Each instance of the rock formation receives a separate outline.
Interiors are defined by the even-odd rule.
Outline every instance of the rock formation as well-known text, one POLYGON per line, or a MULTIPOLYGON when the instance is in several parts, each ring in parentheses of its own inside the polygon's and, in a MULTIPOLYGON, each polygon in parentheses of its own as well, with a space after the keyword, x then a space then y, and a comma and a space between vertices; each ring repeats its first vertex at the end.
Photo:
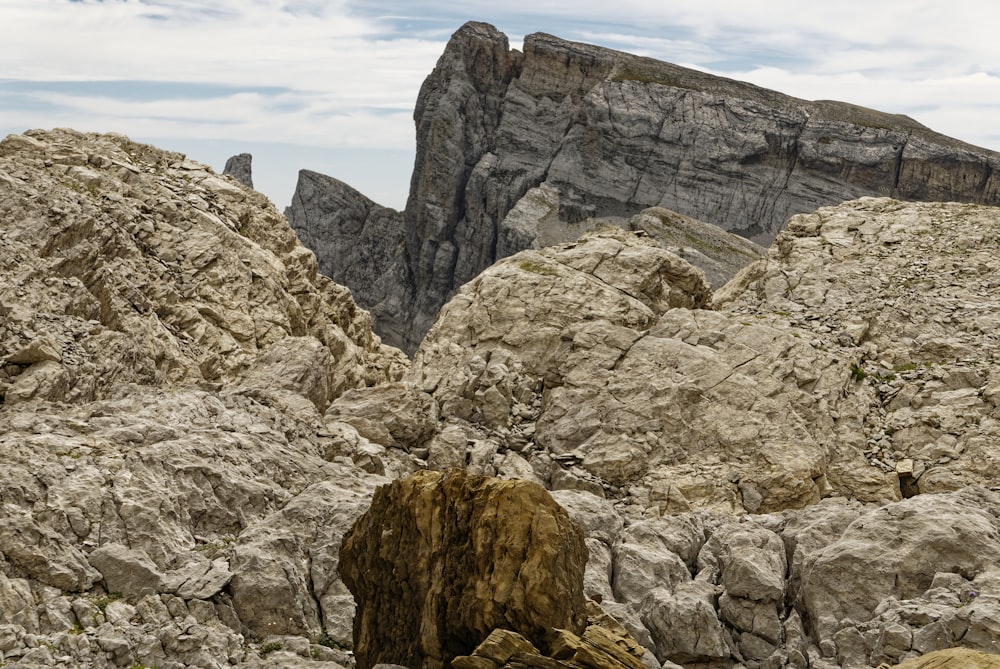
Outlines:
POLYGON ((304 556, 323 543, 303 528, 313 523, 345 528, 363 509, 376 481, 335 452, 349 426, 321 428, 323 409, 345 389, 397 379, 407 364, 400 351, 382 346, 346 289, 317 273, 315 261, 266 198, 188 159, 113 135, 86 135, 64 130, 8 136, 0 145, 0 439, 5 464, 0 469, 0 662, 17 666, 221 666, 253 657, 245 640, 292 632, 318 642, 325 620, 329 637, 350 641, 350 619, 339 624, 346 592, 336 576, 336 548, 304 569, 304 556))
MULTIPOLYGON (((496 260, 518 251, 571 240, 597 225, 592 219, 630 217, 649 207, 661 207, 768 244, 791 215, 862 196, 883 195, 902 199, 1000 203, 1000 155, 939 135, 909 118, 837 102, 808 102, 758 87, 611 50, 534 33, 525 38, 523 53, 509 48, 507 38, 490 25, 470 22, 457 31, 420 91, 415 110, 417 153, 407 206, 401 214, 388 212, 342 186, 318 189, 316 175, 301 175, 298 202, 286 212, 292 225, 338 281, 343 281, 375 316, 376 330, 392 343, 413 352, 442 306, 456 290, 496 260), (551 239, 568 228, 569 238, 551 239)), ((682 244, 702 251, 703 242, 682 244)))
POLYGON ((410 285, 407 265, 403 262, 405 230, 401 213, 377 204, 341 181, 307 170, 301 170, 290 206, 284 212, 303 244, 315 252, 320 263, 319 270, 339 283, 350 287, 356 300, 367 308, 387 341, 403 342, 406 332, 396 317, 413 297, 406 287, 410 285))
MULTIPOLYGON (((910 204, 869 198, 793 218, 765 258, 749 266, 711 300, 701 273, 643 236, 611 230, 584 236, 578 242, 510 256, 464 286, 446 306, 420 348, 404 382, 436 399, 443 428, 419 448, 431 468, 462 465, 475 472, 539 480, 585 529, 591 554, 585 585, 661 661, 701 667, 762 666, 871 667, 958 644, 996 653, 998 522, 993 404, 995 302, 990 297, 997 209, 957 204, 910 204)), ((348 422, 355 411, 345 406, 337 418, 348 422)), ((359 389, 356 396, 375 396, 375 389, 359 389)), ((364 416, 379 414, 367 402, 364 416)))
POLYGON ((582 582, 588 554, 579 528, 540 485, 525 481, 502 481, 455 470, 447 473, 422 472, 378 489, 370 507, 345 537, 340 556, 340 572, 357 603, 354 633, 355 653, 359 669, 369 669, 379 663, 398 664, 416 669, 448 667, 454 657, 470 654, 498 626, 519 633, 539 644, 553 628, 582 633, 586 619, 582 582))
MULTIPOLYGON (((60 130, 12 136, 0 142, 0 658, 7 667, 352 667, 356 600, 339 574, 362 560, 339 549, 381 487, 420 471, 416 481, 467 479, 449 469, 522 482, 482 484, 481 490, 507 490, 512 505, 571 518, 582 533, 582 584, 589 620, 555 640, 522 627, 527 646, 506 657, 475 645, 506 625, 485 620, 459 652, 461 669, 615 665, 602 658, 669 669, 858 668, 893 666, 941 651, 1000 653, 1000 523, 997 323, 999 210, 983 206, 863 199, 793 217, 766 254, 713 294, 701 271, 643 233, 612 229, 506 257, 460 288, 410 362, 380 342, 346 289, 317 274, 315 260, 264 197, 192 160, 118 137, 60 130), (628 632, 593 620, 595 601, 628 632), (528 480, 547 489, 562 513, 528 480)), ((527 544, 483 539, 481 553, 468 549, 452 559, 503 563, 527 544)), ((498 524, 512 533, 528 513, 498 511, 498 524)), ((526 604, 571 591, 560 586, 524 595, 526 604)), ((420 561, 418 552, 388 555, 404 571, 420 561)), ((487 586, 483 597, 499 610, 504 588, 487 586)), ((426 518, 426 504, 384 522, 426 518)), ((425 571, 391 585, 419 586, 425 571)), ((445 609, 468 611, 456 596, 445 609)))
POLYGON ((988 654, 958 648, 948 650, 936 651, 925 656, 911 660, 895 666, 893 669, 995 669, 1000 667, 1000 656, 988 654))
POLYGON ((496 629, 468 656, 460 656, 451 662, 454 669, 489 669, 529 667, 546 667, 552 669, 575 669, 579 667, 590 669, 648 669, 642 662, 643 651, 628 632, 596 605, 591 602, 591 609, 587 627, 580 636, 564 629, 553 629, 546 635, 543 646, 549 650, 545 654, 530 641, 516 632, 501 628, 496 629))
POLYGON ((704 271, 709 284, 716 288, 721 287, 741 269, 764 254, 767 250, 743 237, 726 232, 717 226, 702 222, 660 207, 650 207, 629 218, 611 216, 592 218, 577 222, 567 222, 559 218, 559 191, 547 184, 528 191, 507 214, 501 225, 496 245, 496 258, 503 258, 525 249, 536 249, 574 241, 586 232, 612 227, 635 231, 644 231, 665 247, 704 271))
POLYGON ((230 176, 249 188, 253 188, 252 175, 252 155, 248 153, 243 153, 232 156, 228 159, 223 170, 224 175, 230 176))
POLYGON ((66 132, 7 137, 0 148, 4 189, 1 214, 6 219, 2 292, 5 316, 0 329, 6 362, 0 387, 6 406, 38 397, 54 401, 86 401, 108 397, 117 384, 131 382, 154 386, 176 383, 251 383, 296 386, 321 410, 347 388, 387 379, 401 370, 398 353, 385 348, 371 332, 369 315, 356 307, 347 290, 316 272, 316 262, 264 198, 210 172, 203 165, 114 136, 92 137, 66 132))

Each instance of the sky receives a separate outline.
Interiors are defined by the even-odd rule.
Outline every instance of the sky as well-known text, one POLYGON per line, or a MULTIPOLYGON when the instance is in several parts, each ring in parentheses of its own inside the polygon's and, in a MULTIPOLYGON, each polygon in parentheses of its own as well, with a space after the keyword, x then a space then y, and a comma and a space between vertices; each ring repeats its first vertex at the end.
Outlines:
POLYGON ((978 0, 894 0, 809 3, 798 0, 573 0, 440 1, 279 0, 0 0, 0 137, 32 128, 71 127, 81 131, 116 132, 184 154, 221 171, 229 155, 252 152, 254 185, 283 209, 291 200, 299 168, 315 170, 347 182, 382 205, 404 207, 415 153, 413 108, 422 80, 430 73, 450 36, 467 20, 488 21, 507 34, 513 48, 520 48, 525 34, 541 32, 639 54, 764 86, 804 99, 837 99, 911 117, 935 130, 980 146, 1000 151, 1000 41, 994 34, 1000 22, 1000 4, 978 0))

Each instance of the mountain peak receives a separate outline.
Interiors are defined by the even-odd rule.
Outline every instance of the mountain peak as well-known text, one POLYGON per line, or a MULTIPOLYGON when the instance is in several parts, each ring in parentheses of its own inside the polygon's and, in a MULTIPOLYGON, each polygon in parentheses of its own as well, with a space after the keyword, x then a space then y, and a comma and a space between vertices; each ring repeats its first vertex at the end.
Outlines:
MULTIPOLYGON (((546 217, 582 232, 612 218, 626 219, 650 207, 661 207, 764 244, 771 242, 790 216, 860 196, 889 196, 902 199, 1000 203, 1000 155, 938 134, 907 117, 838 102, 802 100, 746 83, 614 50, 536 33, 526 36, 523 54, 509 49, 506 37, 489 24, 470 22, 457 31, 423 86, 415 109, 417 152, 408 202, 394 233, 374 235, 365 231, 372 223, 362 218, 328 229, 320 216, 295 211, 289 220, 302 235, 314 238, 356 230, 336 245, 353 250, 361 239, 376 240, 367 255, 386 260, 368 267, 368 274, 347 281, 360 303, 374 312, 376 330, 408 351, 414 350, 447 298, 501 255, 541 244, 546 224, 517 219, 517 235, 506 228, 508 216, 523 199, 548 188, 559 209, 546 217), (400 277, 393 286, 383 277, 400 277)), ((320 258, 322 264, 347 267, 347 256, 320 258)), ((322 195, 313 192, 314 208, 323 209, 322 195)))

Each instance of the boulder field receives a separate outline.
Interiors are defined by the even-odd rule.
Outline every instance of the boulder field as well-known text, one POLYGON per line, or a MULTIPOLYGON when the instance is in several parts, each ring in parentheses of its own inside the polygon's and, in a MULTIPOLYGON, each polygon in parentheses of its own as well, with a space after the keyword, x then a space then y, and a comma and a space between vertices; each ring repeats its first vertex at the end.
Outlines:
POLYGON ((442 596, 475 566, 513 563, 531 541, 571 569, 522 599, 503 573, 476 595, 511 620, 558 592, 571 606, 564 636, 484 619, 451 652, 462 669, 617 665, 696 669, 846 668, 968 666, 1000 651, 1000 492, 997 488, 1000 387, 997 346, 1000 210, 973 204, 856 200, 793 217, 766 253, 713 293, 701 271, 645 234, 611 228, 500 260, 461 287, 441 312, 411 361, 380 341, 347 290, 319 274, 315 259, 264 197, 198 163, 121 137, 56 130, 9 136, 0 145, 0 662, 9 667, 362 667, 353 587, 408 587, 400 605, 415 599, 440 614, 467 609, 442 596), (399 492, 407 481, 430 481, 484 476, 483 495, 399 492), (424 563, 442 566, 421 599, 416 577, 359 569, 379 549, 402 575, 424 563), (384 531, 360 540, 352 531, 375 518, 384 531), (391 540, 427 521, 423 542, 391 540), (470 525, 468 533, 433 525, 445 516, 470 525), (488 535, 490 515, 508 534, 488 535))

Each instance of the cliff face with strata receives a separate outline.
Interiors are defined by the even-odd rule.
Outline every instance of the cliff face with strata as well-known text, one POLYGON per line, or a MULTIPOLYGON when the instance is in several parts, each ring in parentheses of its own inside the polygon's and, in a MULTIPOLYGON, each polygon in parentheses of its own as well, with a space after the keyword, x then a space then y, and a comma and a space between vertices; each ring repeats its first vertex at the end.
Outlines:
POLYGON ((416 106, 417 153, 407 207, 385 235, 386 214, 361 205, 356 193, 343 213, 318 213, 346 194, 340 187, 318 193, 309 174, 301 178, 297 204, 286 213, 294 228, 306 239, 336 238, 336 242, 311 247, 374 316, 377 330, 408 351, 414 350, 447 298, 495 260, 522 249, 541 247, 551 225, 575 227, 573 238, 598 224, 591 219, 628 218, 649 207, 662 207, 768 245, 790 216, 867 194, 926 201, 1000 202, 999 155, 944 137, 908 118, 836 102, 809 102, 746 84, 623 53, 540 34, 526 36, 523 53, 510 49, 506 37, 487 24, 470 23, 458 31, 422 87, 416 106), (509 212, 541 185, 553 192, 556 204, 535 212, 542 221, 508 220, 509 212), (359 273, 351 252, 372 258, 361 276, 346 277, 343 268, 359 273))

